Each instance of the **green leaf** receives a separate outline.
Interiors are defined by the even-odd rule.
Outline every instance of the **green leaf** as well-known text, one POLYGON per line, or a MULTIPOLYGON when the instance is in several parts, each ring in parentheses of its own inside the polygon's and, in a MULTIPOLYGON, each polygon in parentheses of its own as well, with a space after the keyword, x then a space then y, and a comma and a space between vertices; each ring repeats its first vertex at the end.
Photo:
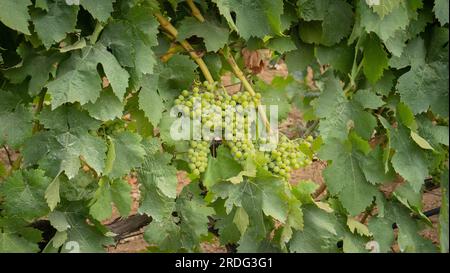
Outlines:
POLYGON ((33 3, 29 0, 3 0, 0 4, 0 21, 4 23, 7 26, 13 29, 23 33, 30 36, 30 32, 28 28, 28 21, 30 20, 30 16, 28 13, 28 7, 33 3))
POLYGON ((316 47, 315 54, 320 64, 324 65, 328 64, 338 71, 344 74, 348 74, 350 71, 352 66, 354 53, 354 48, 348 47, 345 43, 341 43, 337 45, 332 47, 320 46, 316 47))
POLYGON ((176 189, 178 182, 176 174, 177 170, 171 163, 172 156, 167 153, 157 153, 152 155, 147 155, 144 162, 139 170, 140 177, 142 182, 148 187, 151 185, 156 186, 161 193, 166 196, 170 198, 176 198, 176 189))
POLYGON ((268 43, 267 42, 267 47, 282 54, 296 49, 296 48, 295 44, 291 38, 287 37, 275 37, 271 39, 270 39, 268 43))
POLYGON ((162 100, 157 90, 158 82, 158 78, 152 75, 153 76, 145 76, 141 82, 142 86, 139 95, 139 108, 144 111, 146 117, 147 117, 154 127, 157 127, 162 117, 162 113, 165 108, 162 100))
MULTIPOLYGON (((322 0, 318 1, 310 0, 300 0, 296 3, 299 8, 299 16, 306 21, 322 21, 320 29, 316 29, 317 31, 318 39, 314 39, 316 43, 330 46, 334 44, 339 43, 342 39, 350 34, 353 21, 353 14, 351 5, 344 1, 340 0, 322 0)), ((307 26, 304 25, 300 27, 300 33, 307 34, 303 31, 308 31, 307 26)), ((313 22, 315 27, 319 26, 313 22)))
POLYGON ((419 233, 421 230, 419 223, 410 216, 409 210, 396 203, 389 203, 386 209, 385 217, 380 217, 380 216, 371 218, 369 222, 369 230, 373 233, 375 240, 379 243, 381 252, 389 251, 390 246, 393 242, 394 234, 392 227, 395 222, 398 228, 398 244, 401 252, 423 252, 425 253, 436 252, 436 248, 431 241, 422 237, 419 233))
POLYGON ((228 148, 222 145, 217 149, 217 157, 209 157, 208 161, 208 165, 205 173, 203 182, 206 187, 209 188, 220 182, 236 176, 243 170, 240 164, 234 160, 228 148))
POLYGON ((112 181, 110 189, 111 193, 111 197, 120 214, 122 217, 126 217, 130 214, 132 203, 131 191, 131 187, 126 180, 121 179, 117 179, 113 181, 112 181))
POLYGON ((97 180, 92 173, 78 172, 78 174, 73 178, 69 180, 63 176, 59 176, 60 182, 60 194, 63 199, 70 201, 91 200, 97 187, 97 180))
POLYGON ((380 96, 378 96, 373 92, 370 90, 366 89, 364 90, 360 90, 354 95, 353 99, 359 103, 363 108, 370 109, 377 109, 385 104, 385 103, 380 96))
POLYGON ((113 10, 113 3, 117 1, 115 0, 98 0, 94 1, 88 0, 80 0, 80 4, 90 13, 91 13, 93 17, 102 22, 106 22, 110 15, 113 10))
POLYGON ((406 104, 410 106, 411 110, 416 114, 424 112, 430 107, 433 112, 444 117, 448 117, 449 113, 447 100, 449 87, 448 82, 448 64, 437 62, 417 67, 413 67, 410 71, 402 75, 399 79, 397 85, 397 89, 400 94, 401 98, 406 104))
POLYGON ((349 228, 351 232, 355 234, 355 232, 361 235, 362 236, 367 236, 367 237, 371 236, 371 234, 366 225, 365 225, 361 223, 357 220, 353 218, 349 217, 347 219, 347 225, 349 228))
POLYGON ((392 222, 386 219, 379 217, 372 217, 369 221, 368 226, 370 231, 373 235, 375 242, 378 243, 380 253, 391 252, 391 247, 395 239, 394 233, 392 229, 392 222))
POLYGON ((362 63, 363 61, 363 70, 365 75, 371 83, 377 82, 382 76, 384 70, 388 68, 388 59, 387 54, 384 49, 381 43, 377 37, 373 35, 371 35, 369 40, 368 38, 364 44, 363 58, 362 63))
POLYGON ((67 204, 62 208, 60 210, 65 216, 70 227, 67 231, 67 242, 61 247, 61 252, 69 252, 92 253, 105 252, 105 246, 114 244, 113 238, 107 237, 94 226, 88 224, 86 220, 87 216, 87 212, 83 203, 73 202, 67 204))
POLYGON ((43 171, 39 170, 23 170, 14 172, 5 182, 1 184, 1 194, 4 199, 3 208, 8 215, 18 216, 27 220, 32 220, 35 218, 41 217, 45 215, 49 212, 49 208, 44 198, 45 192, 51 181, 48 177, 45 176, 43 171))
POLYGON ((410 135, 411 137, 417 145, 423 149, 432 150, 434 150, 432 146, 422 137, 420 135, 413 131, 411 131, 410 135))
POLYGON ((401 5, 402 1, 394 0, 381 0, 377 1, 373 1, 370 5, 368 0, 366 2, 373 10, 375 12, 382 18, 393 11, 396 8, 400 5, 401 5))
POLYGON ((424 40, 419 37, 415 39, 408 42, 405 49, 399 57, 393 56, 389 61, 389 66, 398 69, 400 69, 408 66, 417 67, 425 65, 426 57, 426 50, 424 40))
POLYGON ((48 92, 52 97, 52 109, 56 108, 62 104, 68 102, 80 102, 81 105, 91 102, 95 102, 98 98, 102 89, 101 80, 100 76, 97 71, 97 64, 102 64, 103 69, 112 87, 114 94, 120 99, 122 99, 128 86, 128 81, 129 75, 127 71, 121 67, 114 56, 108 52, 106 48, 98 44, 96 45, 83 48, 80 52, 74 50, 69 59, 63 62, 58 70, 56 79, 47 84, 48 92))
POLYGON ((12 233, 0 233, 0 252, 3 253, 24 253, 37 252, 40 250, 39 249, 38 245, 27 240, 12 233))
POLYGON ((418 123, 418 133, 424 138, 435 148, 439 147, 439 143, 444 145, 449 146, 449 130, 448 126, 444 126, 438 125, 433 124, 431 120, 423 117, 418 117, 417 121, 418 123))
POLYGON ((360 156, 361 156, 349 142, 343 142, 333 139, 325 143, 319 152, 321 159, 333 161, 323 172, 326 184, 331 194, 337 195, 345 208, 352 215, 356 215, 366 209, 372 202, 377 191, 375 187, 368 182, 361 166, 360 156))
POLYGON ((80 110, 75 106, 62 106, 53 111, 46 108, 41 113, 40 120, 45 127, 51 129, 51 131, 43 131, 36 134, 26 142, 23 153, 26 165, 39 164, 50 176, 55 177, 63 171, 71 179, 77 174, 80 167, 80 155, 85 162, 99 174, 103 172, 105 166, 106 152, 107 148, 104 140, 99 137, 89 134, 89 130, 97 130, 99 126, 99 122, 91 117, 86 113, 80 110))
POLYGON ((17 148, 21 146, 32 134, 33 116, 29 109, 25 108, 22 104, 16 106, 14 111, 4 113, 0 109, 0 124, 2 125, 0 128, 0 145, 8 145, 13 148, 17 148))
POLYGON ((391 162, 396 172, 398 173, 410 183, 413 189, 417 192, 421 189, 424 180, 428 175, 427 161, 424 152, 415 143, 410 136, 409 129, 406 128, 400 125, 395 129, 385 122, 382 122, 383 126, 389 131, 389 135, 391 146, 395 151, 395 153, 392 157, 391 162))
POLYGON ((111 178, 118 178, 128 174, 131 169, 138 167, 142 163, 144 159, 145 151, 141 143, 141 137, 134 133, 126 131, 119 133, 111 138, 111 145, 114 145, 115 157, 113 162, 111 171, 107 175, 111 178))
POLYGON ((48 217, 51 224, 57 231, 61 232, 65 231, 70 228, 70 225, 67 220, 64 213, 56 210, 50 213, 48 217))
POLYGON ((319 98, 315 102, 315 111, 317 116, 322 119, 319 125, 319 130, 324 141, 330 138, 337 138, 343 140, 347 138, 348 133, 351 129, 355 129, 358 134, 365 139, 369 139, 376 125, 376 121, 374 117, 367 112, 363 111, 362 107, 354 102, 349 102, 345 96, 339 81, 335 78, 330 76, 325 79, 323 87, 323 91, 319 98))
POLYGON ((211 51, 215 52, 222 48, 226 44, 228 40, 228 36, 229 32, 228 28, 222 26, 211 21, 200 22, 196 19, 192 17, 186 17, 180 22, 180 26, 178 29, 178 39, 183 40, 191 37, 192 36, 196 36, 204 40, 207 51, 211 51))
POLYGON ((434 12, 441 25, 442 26, 443 26, 447 23, 449 23, 449 1, 443 0, 435 0, 434 6, 433 9, 434 12))
POLYGON ((386 41, 395 35, 396 31, 406 29, 409 21, 408 11, 404 4, 401 4, 391 10, 391 12, 382 18, 376 13, 372 11, 365 1, 358 1, 357 8, 357 12, 359 10, 361 27, 363 27, 367 33, 374 32, 382 41, 386 41))
POLYGON ((180 219, 182 232, 184 236, 193 238, 198 241, 200 238, 208 233, 208 216, 211 216, 215 211, 211 208, 206 206, 205 201, 201 198, 200 194, 200 190, 198 186, 194 183, 190 183, 188 186, 184 187, 182 192, 177 200, 176 210, 180 219))
POLYGON ((225 18, 230 28, 235 31, 238 31, 235 23, 231 14, 231 7, 229 2, 228 1, 220 0, 212 0, 217 6, 221 15, 225 18))
POLYGON ((99 98, 93 103, 89 102, 82 107, 89 112, 89 115, 96 119, 104 121, 113 120, 116 118, 121 118, 123 113, 123 109, 124 107, 121 100, 112 92, 111 87, 103 90, 100 94, 99 98))
POLYGON ((24 44, 20 44, 18 51, 22 58, 22 62, 19 64, 11 68, 4 71, 4 75, 13 83, 17 84, 23 82, 27 77, 31 77, 31 78, 28 84, 28 92, 31 96, 35 96, 39 94, 44 86, 47 82, 50 74, 55 70, 56 64, 60 61, 61 55, 57 53, 42 55, 37 54, 31 50, 33 49, 24 44))
POLYGON ((57 178, 60 176, 58 176, 50 183, 45 192, 45 198, 49 207, 52 212, 60 201, 60 180, 57 178))
POLYGON ((68 235, 67 237, 67 232, 61 232, 57 231, 51 241, 52 241, 52 243, 53 247, 58 248, 66 242, 68 235))
POLYGON ((48 12, 40 9, 36 9, 31 12, 31 16, 34 28, 46 48, 50 48, 54 43, 59 42, 65 38, 67 33, 70 33, 75 31, 79 7, 76 5, 68 5, 61 1, 50 1, 48 8, 48 12))
POLYGON ((236 226, 242 235, 243 234, 244 234, 246 230, 249 225, 249 220, 248 215, 245 211, 245 210, 241 208, 237 208, 236 211, 236 213, 234 215, 233 222, 236 226))
POLYGON ((310 45, 306 44, 301 44, 300 48, 296 50, 291 51, 287 52, 285 57, 286 61, 286 64, 290 73, 294 73, 298 71, 302 72, 306 70, 307 66, 314 63, 315 62, 314 53, 314 47, 310 45))
POLYGON ((95 220, 102 221, 107 219, 112 216, 112 202, 110 184, 108 179, 102 178, 99 181, 99 185, 97 190, 92 201, 92 205, 90 207, 90 213, 95 220))
POLYGON ((267 35, 279 34, 281 31, 281 16, 283 13, 283 2, 279 0, 272 1, 268 0, 255 1, 249 0, 217 0, 213 1, 218 5, 220 11, 226 18, 230 25, 232 21, 231 12, 236 13, 236 22, 235 24, 238 32, 243 39, 248 39, 252 36, 262 38, 267 35))
POLYGON ((152 47, 158 44, 157 36, 159 24, 154 16, 147 16, 153 13, 152 9, 146 6, 136 5, 119 20, 115 20, 108 24, 105 28, 99 41, 112 50, 114 55, 122 66, 133 68, 139 75, 152 73, 154 66, 157 62, 152 47))
POLYGON ((292 239, 289 243, 289 249, 291 252, 304 253, 338 252, 337 243, 341 238, 344 226, 336 219, 335 215, 326 212, 312 205, 308 205, 303 208, 304 218, 304 230, 294 232, 292 239))
POLYGON ((180 226, 176 225, 172 219, 170 219, 163 221, 152 221, 145 230, 144 234, 144 238, 147 243, 157 245, 159 249, 165 251, 176 251, 181 248, 180 226))
POLYGON ((380 146, 376 146, 369 154, 361 158, 361 167, 364 174, 367 180, 372 184, 380 184, 393 181, 395 178, 395 173, 392 168, 390 164, 387 165, 388 167, 387 171, 384 163, 383 156, 385 152, 380 146))

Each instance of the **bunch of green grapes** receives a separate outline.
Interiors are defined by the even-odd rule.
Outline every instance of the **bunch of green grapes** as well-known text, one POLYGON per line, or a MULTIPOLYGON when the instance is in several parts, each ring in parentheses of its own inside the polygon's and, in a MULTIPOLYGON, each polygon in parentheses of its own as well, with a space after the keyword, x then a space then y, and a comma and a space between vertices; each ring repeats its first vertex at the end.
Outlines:
POLYGON ((205 172, 207 165, 208 161, 209 147, 210 146, 208 141, 191 141, 190 143, 190 147, 188 151, 189 166, 194 174, 196 175, 200 175, 201 173, 205 172))
POLYGON ((303 149, 311 149, 313 139, 310 135, 306 140, 299 139, 293 140, 289 140, 286 136, 282 135, 275 149, 265 152, 265 156, 267 161, 265 168, 273 173, 278 175, 288 180, 290 176, 291 171, 311 164, 313 159, 301 150, 303 149))
MULTIPOLYGON (((249 115, 247 108, 256 107, 260 104, 261 96, 258 92, 254 97, 248 92, 242 92, 230 95, 216 83, 205 82, 201 84, 195 82, 191 92, 184 89, 175 101, 176 105, 188 116, 193 119, 200 119, 202 125, 210 129, 211 134, 202 134, 202 140, 191 140, 188 152, 188 159, 189 167, 196 176, 206 171, 210 142, 215 138, 219 138, 223 144, 228 146, 234 159, 241 163, 261 150, 261 145, 271 144, 264 138, 255 139, 250 126, 256 117, 249 115)), ((267 162, 264 168, 269 171, 284 178, 289 179, 291 171, 311 164, 312 158, 303 151, 311 147, 313 138, 290 140, 283 134, 278 142, 272 143, 273 150, 263 152, 267 162)))

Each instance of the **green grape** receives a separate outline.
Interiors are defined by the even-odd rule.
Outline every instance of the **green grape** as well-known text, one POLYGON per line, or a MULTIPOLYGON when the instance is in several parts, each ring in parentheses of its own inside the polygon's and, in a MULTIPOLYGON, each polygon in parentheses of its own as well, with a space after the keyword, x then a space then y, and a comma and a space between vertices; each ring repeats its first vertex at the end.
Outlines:
MULTIPOLYGON (((255 121, 254 117, 250 116, 246 108, 259 106, 262 96, 257 92, 255 96, 251 96, 249 92, 241 92, 231 95, 228 94, 222 89, 217 88, 218 84, 205 81, 201 84, 197 82, 193 84, 192 93, 184 89, 175 101, 175 105, 183 105, 183 112, 190 114, 191 117, 200 117, 202 126, 208 127, 212 130, 221 132, 222 145, 228 146, 234 159, 242 164, 247 158, 251 158, 260 150, 260 146, 268 144, 274 145, 275 149, 271 151, 263 151, 265 162, 262 167, 266 170, 287 180, 289 179, 291 171, 303 167, 312 163, 312 158, 304 152, 311 149, 314 138, 310 136, 305 139, 289 140, 286 136, 281 136, 278 144, 271 139, 263 137, 256 140, 252 139, 253 133, 248 127, 255 121), (194 108, 194 98, 200 99, 200 107, 194 108)), ((200 141, 190 141, 190 147, 187 154, 189 167, 193 174, 199 175, 206 171, 208 162, 209 147, 211 138, 211 135, 204 135, 200 141)))

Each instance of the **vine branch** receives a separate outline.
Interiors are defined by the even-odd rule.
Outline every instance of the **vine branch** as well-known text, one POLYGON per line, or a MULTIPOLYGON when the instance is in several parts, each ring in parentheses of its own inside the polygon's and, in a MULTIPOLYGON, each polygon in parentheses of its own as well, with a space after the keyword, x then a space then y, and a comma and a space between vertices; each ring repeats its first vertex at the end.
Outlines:
POLYGON ((192 14, 195 18, 201 22, 204 22, 205 20, 201 13, 193 1, 194 0, 187 0, 187 3, 190 8, 192 12, 192 14))
MULTIPOLYGON (((197 64, 205 77, 206 80, 210 83, 214 83, 214 80, 208 68, 203 60, 197 53, 187 40, 179 41, 180 45, 188 52, 191 57, 197 64)), ((155 16, 159 22, 162 28, 167 31, 170 35, 174 37, 175 40, 178 35, 178 31, 162 14, 158 13, 154 13, 155 16)))

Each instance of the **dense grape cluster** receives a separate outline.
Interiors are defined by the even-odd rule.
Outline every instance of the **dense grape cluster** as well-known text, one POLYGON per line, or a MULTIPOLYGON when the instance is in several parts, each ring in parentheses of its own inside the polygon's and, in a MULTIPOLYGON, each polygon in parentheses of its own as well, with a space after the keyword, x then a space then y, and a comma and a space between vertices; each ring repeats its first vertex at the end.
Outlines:
MULTIPOLYGON (((234 159, 239 162, 243 162, 257 152, 263 153, 266 159, 265 169, 284 178, 289 179, 291 170, 311 164, 311 158, 303 150, 311 148, 312 137, 302 140, 290 140, 283 135, 276 142, 274 138, 257 137, 256 107, 260 104, 261 95, 258 93, 253 96, 248 92, 240 92, 230 95, 216 83, 203 82, 203 84, 195 82, 191 92, 184 89, 175 101, 176 105, 184 115, 188 116, 193 120, 198 120, 201 125, 201 134, 190 141, 190 147, 188 151, 188 157, 189 167, 196 176, 206 171, 210 142, 214 139, 220 139, 224 145, 228 146, 234 159)), ((193 130, 199 135, 199 130, 193 130)))
POLYGON ((208 159, 209 150, 209 146, 210 146, 208 141, 191 141, 189 151, 188 149, 189 166, 195 175, 198 175, 206 170, 208 159))
POLYGON ((286 136, 282 135, 280 139, 276 148, 271 151, 264 153, 267 160, 265 168, 270 171, 287 179, 291 178, 290 177, 290 172, 295 169, 299 169, 312 163, 311 158, 306 155, 301 149, 310 149, 312 145, 313 138, 310 136, 304 140, 299 139, 295 140, 289 140, 286 136))

